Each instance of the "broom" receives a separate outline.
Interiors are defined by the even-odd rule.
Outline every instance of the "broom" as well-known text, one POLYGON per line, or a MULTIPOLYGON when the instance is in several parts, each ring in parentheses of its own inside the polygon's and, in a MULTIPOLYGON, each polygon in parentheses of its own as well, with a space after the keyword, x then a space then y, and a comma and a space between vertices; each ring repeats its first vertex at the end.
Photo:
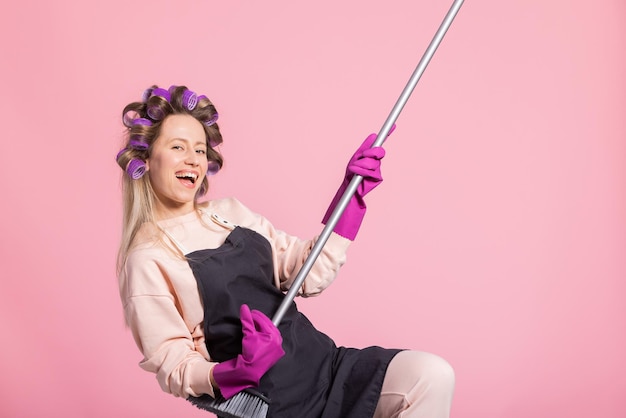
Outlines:
MULTIPOLYGON (((200 397, 189 397, 190 402, 200 408, 212 412, 221 418, 265 418, 268 412, 270 400, 257 390, 251 389, 246 389, 229 399, 225 399, 219 394, 215 399, 206 394, 200 397)), ((331 215, 285 297, 272 319, 273 325, 278 326, 320 253, 363 178, 364 177, 355 174, 331 215)), ((372 147, 381 146, 388 135, 431 59, 460 8, 464 0, 455 0, 452 5, 397 101, 378 134, 372 147)))

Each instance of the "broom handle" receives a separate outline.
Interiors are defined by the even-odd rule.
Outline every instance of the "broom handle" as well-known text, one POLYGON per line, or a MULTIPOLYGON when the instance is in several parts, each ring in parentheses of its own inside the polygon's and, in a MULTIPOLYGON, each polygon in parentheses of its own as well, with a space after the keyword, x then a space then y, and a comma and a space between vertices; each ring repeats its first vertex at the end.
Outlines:
MULTIPOLYGON (((355 174, 352 179, 326 224, 287 293, 272 319, 273 324, 278 326, 286 312, 296 296, 305 279, 322 249, 358 187, 363 177, 355 174)), ((464 0, 455 0, 448 12, 397 101, 378 134, 377 138, 372 147, 380 146, 384 142, 424 71, 431 59, 460 8, 464 0)))

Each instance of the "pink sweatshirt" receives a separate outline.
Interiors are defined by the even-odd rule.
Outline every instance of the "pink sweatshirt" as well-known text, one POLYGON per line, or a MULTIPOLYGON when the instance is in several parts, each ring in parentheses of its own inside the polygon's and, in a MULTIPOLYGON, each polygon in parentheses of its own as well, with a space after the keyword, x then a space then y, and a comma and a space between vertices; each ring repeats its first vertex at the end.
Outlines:
MULTIPOLYGON (((209 380, 209 372, 214 365, 206 349, 202 326, 204 313, 195 278, 186 260, 179 255, 177 247, 186 253, 207 248, 216 248, 223 244, 231 230, 215 221, 214 214, 230 223, 254 230, 267 238, 272 247, 276 286, 284 290, 288 289, 314 244, 315 240, 302 240, 277 230, 263 217, 252 212, 234 198, 209 201, 201 205, 202 219, 195 212, 157 223, 166 234, 146 223, 139 232, 119 278, 119 285, 126 321, 138 346, 144 357, 139 364, 142 369, 154 373, 163 391, 179 397, 197 396, 206 393, 214 397, 214 392, 209 380)), ((300 293, 304 296, 314 296, 323 291, 335 278, 339 268, 344 264, 350 241, 334 233, 330 237, 306 279, 300 293)))

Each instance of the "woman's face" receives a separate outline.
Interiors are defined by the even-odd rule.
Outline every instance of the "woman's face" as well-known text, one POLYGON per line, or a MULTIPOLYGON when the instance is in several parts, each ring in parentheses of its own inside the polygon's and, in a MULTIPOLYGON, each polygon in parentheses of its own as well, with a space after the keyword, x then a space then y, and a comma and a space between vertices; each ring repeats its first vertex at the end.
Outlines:
POLYGON ((205 132, 201 123, 191 116, 180 114, 168 116, 162 123, 160 134, 156 139, 153 145, 150 157, 146 161, 146 167, 149 178, 156 197, 155 215, 159 220, 189 213, 194 210, 194 202, 196 194, 206 174, 208 163, 206 154, 207 148, 205 132))

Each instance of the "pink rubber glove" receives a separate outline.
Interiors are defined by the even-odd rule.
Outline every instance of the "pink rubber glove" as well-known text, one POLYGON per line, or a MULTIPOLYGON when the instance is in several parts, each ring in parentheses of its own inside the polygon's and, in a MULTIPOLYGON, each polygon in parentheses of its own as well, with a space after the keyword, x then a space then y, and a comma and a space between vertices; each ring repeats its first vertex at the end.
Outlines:
POLYGON ((240 307, 240 316, 243 332, 242 353, 235 358, 217 364, 213 369, 213 377, 223 397, 228 399, 247 388, 258 386, 261 377, 285 354, 282 345, 282 338, 280 332, 268 317, 261 312, 256 310, 250 311, 249 307, 245 304, 240 307))
MULTIPOLYGON (((366 206, 363 197, 383 181, 380 168, 381 164, 381 160, 385 155, 385 150, 381 147, 370 148, 376 139, 377 134, 373 133, 368 136, 349 161, 344 179, 329 207, 321 223, 326 224, 335 208, 346 190, 352 178, 356 174, 361 175, 363 179, 346 207, 333 231, 338 234, 350 240, 354 240, 360 227, 366 211, 366 206)), ((389 134, 395 129, 395 124, 390 131, 389 134)))

